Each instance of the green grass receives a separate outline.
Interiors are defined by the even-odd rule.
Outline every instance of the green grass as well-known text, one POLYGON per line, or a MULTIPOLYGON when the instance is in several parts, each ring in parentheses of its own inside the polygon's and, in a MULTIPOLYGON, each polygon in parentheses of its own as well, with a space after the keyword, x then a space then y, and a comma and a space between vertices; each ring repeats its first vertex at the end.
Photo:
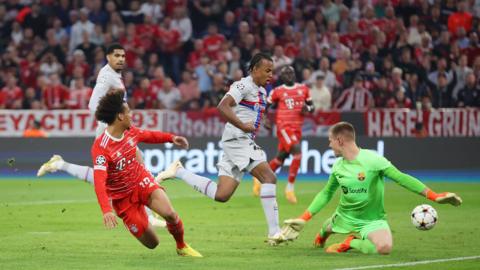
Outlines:
MULTIPOLYGON (((391 183, 386 185, 386 208, 394 239, 394 249, 391 255, 385 256, 373 255, 369 256, 354 252, 337 255, 325 254, 322 250, 312 248, 311 243, 315 234, 324 220, 333 213, 338 198, 334 198, 332 202, 308 224, 298 240, 286 246, 270 247, 263 243, 266 233, 266 225, 259 199, 251 197, 251 181, 243 182, 230 202, 224 204, 216 203, 197 193, 181 182, 166 182, 167 191, 176 209, 184 221, 187 241, 205 256, 201 259, 184 258, 176 256, 174 241, 165 229, 159 229, 160 245, 154 250, 146 249, 130 235, 122 225, 112 231, 104 230, 101 215, 92 186, 75 180, 24 181, 2 180, 0 184, 0 269, 222 269, 327 269, 407 262, 480 255, 480 237, 478 233, 480 196, 480 183, 428 183, 434 190, 458 192, 463 198, 464 204, 459 208, 443 205, 433 205, 439 213, 439 223, 432 231, 417 231, 411 224, 409 215, 414 206, 427 201, 391 183)), ((299 182, 296 187, 300 204, 290 206, 283 196, 279 196, 280 220, 296 216, 304 210, 325 182, 299 182)), ((401 269, 474 269, 479 267, 480 260, 471 260, 406 267, 401 269)), ((345 236, 332 237, 327 244, 341 241, 345 236)), ((281 182, 278 190, 281 195, 285 182, 281 182)))

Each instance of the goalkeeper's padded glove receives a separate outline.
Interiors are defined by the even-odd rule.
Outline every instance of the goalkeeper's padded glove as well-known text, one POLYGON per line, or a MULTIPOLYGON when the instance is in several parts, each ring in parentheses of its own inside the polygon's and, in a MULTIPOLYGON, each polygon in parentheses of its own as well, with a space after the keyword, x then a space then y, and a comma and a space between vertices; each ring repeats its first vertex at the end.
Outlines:
POLYGON ((455 193, 447 192, 440 193, 438 194, 433 191, 429 189, 428 189, 426 193, 426 198, 432 201, 442 204, 450 204, 454 206, 458 206, 462 204, 462 199, 457 195, 455 193))
POLYGON ((284 226, 282 229, 282 234, 285 240, 289 240, 290 241, 296 239, 299 235, 301 231, 304 227, 307 221, 311 219, 312 215, 309 211, 305 211, 299 218, 292 219, 288 219, 284 221, 284 226))

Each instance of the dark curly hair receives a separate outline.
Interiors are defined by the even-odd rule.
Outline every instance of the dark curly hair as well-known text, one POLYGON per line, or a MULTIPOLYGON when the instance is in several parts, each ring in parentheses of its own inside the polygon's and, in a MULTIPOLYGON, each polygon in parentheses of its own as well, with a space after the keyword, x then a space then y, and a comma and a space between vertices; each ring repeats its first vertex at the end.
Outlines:
POLYGON ((258 66, 262 59, 264 59, 273 62, 273 60, 270 54, 261 52, 262 53, 258 53, 253 56, 250 62, 249 68, 249 72, 252 72, 255 67, 258 66))
POLYGON ((118 114, 123 113, 125 109, 123 105, 125 103, 124 98, 124 92, 119 90, 113 90, 115 91, 108 92, 105 96, 100 99, 95 115, 96 119, 109 125, 114 122, 118 114))

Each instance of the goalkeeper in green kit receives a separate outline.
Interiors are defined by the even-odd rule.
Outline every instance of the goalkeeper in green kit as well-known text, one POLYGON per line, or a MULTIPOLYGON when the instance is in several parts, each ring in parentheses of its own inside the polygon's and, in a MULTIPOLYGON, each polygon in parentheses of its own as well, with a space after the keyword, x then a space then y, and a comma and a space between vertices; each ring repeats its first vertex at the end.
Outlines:
POLYGON ((331 174, 324 188, 316 196, 306 211, 298 218, 285 220, 285 225, 282 229, 282 233, 285 240, 295 240, 306 223, 330 201, 336 190, 340 187, 341 191, 340 203, 333 216, 326 221, 317 235, 314 243, 316 247, 324 247, 326 241, 331 234, 336 233, 348 234, 353 233, 360 234, 360 239, 353 235, 348 236, 343 243, 333 244, 325 250, 329 253, 336 253, 345 252, 351 249, 355 249, 367 254, 390 254, 392 247, 392 235, 386 219, 384 207, 384 176, 389 178, 408 190, 424 196, 428 199, 442 204, 448 203, 458 207, 462 202, 461 198, 455 194, 447 192, 438 194, 432 191, 417 179, 401 172, 386 159, 375 152, 370 150, 361 149, 356 145, 354 128, 349 122, 340 122, 331 127, 329 134, 329 145, 338 158, 333 166, 331 174))

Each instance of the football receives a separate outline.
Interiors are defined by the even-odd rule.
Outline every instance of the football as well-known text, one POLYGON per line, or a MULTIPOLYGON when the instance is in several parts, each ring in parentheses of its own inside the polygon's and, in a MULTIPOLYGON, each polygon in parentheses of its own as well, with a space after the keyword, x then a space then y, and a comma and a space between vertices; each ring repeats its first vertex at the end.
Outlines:
POLYGON ((436 210, 431 206, 426 204, 422 204, 414 208, 411 214, 411 219, 413 224, 417 229, 422 230, 429 230, 433 228, 434 227, 438 220, 438 215, 436 210))

